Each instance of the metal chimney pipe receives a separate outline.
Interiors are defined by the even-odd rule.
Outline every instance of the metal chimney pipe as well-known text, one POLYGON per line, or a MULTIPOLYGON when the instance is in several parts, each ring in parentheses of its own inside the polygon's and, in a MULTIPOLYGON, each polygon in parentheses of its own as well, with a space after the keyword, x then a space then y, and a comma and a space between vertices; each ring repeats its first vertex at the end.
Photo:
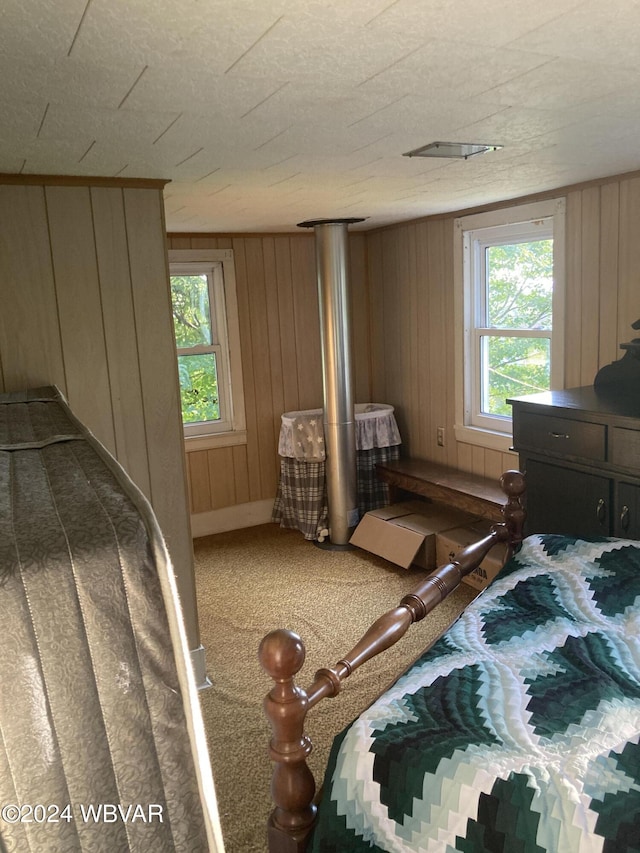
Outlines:
POLYGON ((325 465, 329 520, 329 534, 331 545, 348 545, 351 530, 358 522, 355 427, 348 276, 348 224, 364 221, 357 219, 311 220, 299 223, 299 227, 314 228, 321 336, 324 406, 325 465))

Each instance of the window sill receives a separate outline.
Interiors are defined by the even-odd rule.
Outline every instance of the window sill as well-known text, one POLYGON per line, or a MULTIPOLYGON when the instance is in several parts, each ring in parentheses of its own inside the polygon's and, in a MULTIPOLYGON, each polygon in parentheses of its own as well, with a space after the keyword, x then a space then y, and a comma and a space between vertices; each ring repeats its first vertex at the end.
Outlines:
POLYGON ((501 452, 512 452, 512 437, 506 434, 474 427, 459 425, 454 425, 454 434, 457 441, 501 452))
POLYGON ((243 445, 247 443, 247 434, 246 430, 232 431, 193 436, 185 436, 185 449, 187 453, 192 452, 231 446, 243 445))

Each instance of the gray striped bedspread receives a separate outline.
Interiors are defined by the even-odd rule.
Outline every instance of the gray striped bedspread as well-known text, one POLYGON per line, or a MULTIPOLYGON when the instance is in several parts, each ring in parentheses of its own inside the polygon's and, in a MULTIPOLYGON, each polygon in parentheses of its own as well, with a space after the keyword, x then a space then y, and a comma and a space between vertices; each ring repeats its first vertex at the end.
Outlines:
POLYGON ((203 792, 211 781, 207 755, 196 751, 201 719, 193 708, 195 686, 180 638, 181 617, 172 593, 172 572, 164 544, 149 505, 114 461, 74 417, 56 389, 43 388, 24 394, 0 394, 0 850, 43 853, 208 851, 209 805, 203 792))

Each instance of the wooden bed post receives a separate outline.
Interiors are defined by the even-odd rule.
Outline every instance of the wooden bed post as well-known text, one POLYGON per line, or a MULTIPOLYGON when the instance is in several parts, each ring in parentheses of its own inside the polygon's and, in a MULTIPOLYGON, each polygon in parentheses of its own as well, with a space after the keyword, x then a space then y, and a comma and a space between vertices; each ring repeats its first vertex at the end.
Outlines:
POLYGON ((316 806, 312 803, 315 792, 315 780, 305 761, 312 748, 311 740, 304 734, 304 722, 308 708, 307 696, 304 690, 295 685, 294 676, 302 667, 305 657, 304 645, 298 634, 284 629, 278 629, 266 635, 261 642, 258 655, 261 666, 275 682, 264 702, 265 712, 271 724, 270 756, 275 763, 271 785, 271 794, 275 806, 268 823, 269 850, 273 853, 302 853, 316 816, 316 806))
POLYGON ((524 474, 517 470, 508 470, 501 475, 499 484, 507 497, 507 501, 502 510, 503 517, 509 534, 508 543, 508 558, 512 555, 522 542, 526 513, 521 500, 526 488, 526 482, 524 474))
POLYGON ((502 511, 504 522, 493 526, 489 535, 463 549, 452 562, 438 568, 422 580, 414 590, 403 598, 398 606, 388 611, 373 624, 348 654, 331 668, 321 668, 307 691, 298 687, 293 679, 305 662, 305 647, 300 637, 292 631, 279 629, 267 634, 261 642, 258 655, 261 666, 275 683, 264 701, 264 708, 271 725, 270 757, 275 762, 270 792, 275 806, 268 823, 269 853, 304 853, 318 810, 314 803, 315 781, 306 761, 313 745, 304 732, 304 722, 308 711, 323 698, 337 696, 343 682, 354 670, 401 639, 412 624, 421 620, 458 586, 462 578, 477 568, 493 546, 500 542, 508 542, 510 556, 522 541, 525 512, 520 501, 525 489, 525 476, 518 471, 506 471, 499 480, 507 499, 502 511))

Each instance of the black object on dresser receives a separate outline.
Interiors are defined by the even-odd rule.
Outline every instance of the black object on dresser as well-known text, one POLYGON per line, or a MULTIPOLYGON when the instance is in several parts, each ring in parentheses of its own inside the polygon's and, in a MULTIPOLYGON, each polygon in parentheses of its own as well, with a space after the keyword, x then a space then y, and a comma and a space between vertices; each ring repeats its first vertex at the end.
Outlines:
POLYGON ((587 386, 512 399, 514 448, 519 454, 519 464, 527 478, 527 533, 558 533, 587 536, 601 534, 640 539, 640 386, 633 391, 625 384, 608 383, 598 386, 587 386))

